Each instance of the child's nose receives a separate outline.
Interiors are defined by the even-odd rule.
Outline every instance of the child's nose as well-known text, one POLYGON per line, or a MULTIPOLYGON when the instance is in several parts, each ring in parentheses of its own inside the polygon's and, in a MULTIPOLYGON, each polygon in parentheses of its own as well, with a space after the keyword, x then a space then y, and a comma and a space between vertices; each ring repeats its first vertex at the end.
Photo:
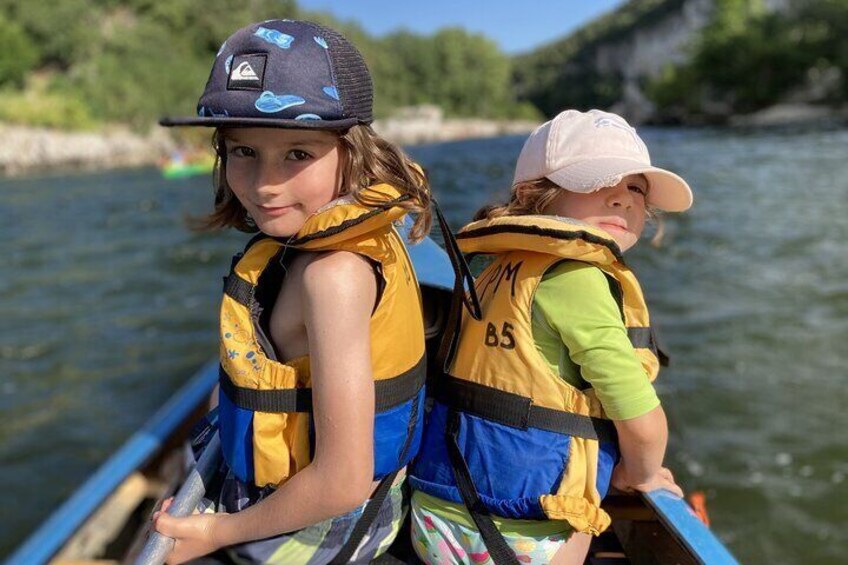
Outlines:
POLYGON ((282 171, 274 163, 266 162, 259 163, 254 179, 254 187, 257 192, 271 192, 277 187, 285 182, 286 178, 282 171))
POLYGON ((630 191, 626 186, 618 186, 611 190, 607 200, 608 204, 613 207, 618 207, 631 208, 634 202, 633 197, 630 191))

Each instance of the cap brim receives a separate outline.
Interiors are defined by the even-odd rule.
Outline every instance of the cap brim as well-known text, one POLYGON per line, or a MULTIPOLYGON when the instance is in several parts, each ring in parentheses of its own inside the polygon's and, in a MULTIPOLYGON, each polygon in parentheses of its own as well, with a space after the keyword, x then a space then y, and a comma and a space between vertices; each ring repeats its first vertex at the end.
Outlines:
POLYGON ((243 118, 222 116, 210 117, 196 117, 165 117, 159 120, 159 125, 166 127, 181 127, 185 126, 206 127, 261 127, 291 129, 303 129, 334 130, 347 129, 362 122, 355 118, 349 118, 341 120, 302 120, 271 118, 243 118))
POLYGON ((566 166, 548 175, 547 178, 563 188, 576 192, 589 193, 605 187, 617 185, 626 176, 636 174, 644 174, 650 183, 647 202, 651 207, 670 212, 681 212, 691 207, 693 199, 692 192, 686 181, 672 172, 631 159, 598 157, 593 159, 585 159, 566 166))

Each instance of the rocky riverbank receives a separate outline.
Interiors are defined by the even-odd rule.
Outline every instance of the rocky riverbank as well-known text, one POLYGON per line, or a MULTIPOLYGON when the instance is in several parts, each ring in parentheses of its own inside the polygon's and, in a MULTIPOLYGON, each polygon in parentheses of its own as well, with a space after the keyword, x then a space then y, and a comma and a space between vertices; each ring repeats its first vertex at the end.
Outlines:
MULTIPOLYGON (((71 132, 4 124, 0 123, 0 175, 10 176, 54 170, 91 170, 154 165, 176 148, 177 144, 170 132, 163 128, 153 128, 148 136, 136 134, 122 128, 110 128, 95 132, 71 132)), ((497 121, 477 119, 445 119, 437 106, 423 106, 401 110, 392 118, 375 122, 374 129, 388 139, 401 145, 405 145, 512 134, 525 134, 538 124, 528 121, 497 121)))
MULTIPOLYGON (((176 148, 177 143, 171 133, 163 128, 153 128, 149 135, 142 136, 121 128, 111 128, 96 132, 71 132, 4 124, 0 123, 0 176, 10 176, 55 170, 94 170, 155 165, 176 148)), ((403 109, 389 119, 375 121, 374 129, 387 139, 402 145, 406 145, 529 133, 538 123, 531 121, 498 121, 479 119, 446 119, 439 108, 431 106, 403 109)), ((848 108, 837 109, 809 104, 781 104, 749 115, 733 116, 727 121, 731 127, 754 128, 783 127, 831 127, 848 125, 848 108)))
POLYGON ((166 132, 155 130, 148 136, 140 136, 125 129, 113 128, 95 132, 73 132, 4 124, 0 124, 0 174, 10 176, 58 169, 67 170, 90 170, 141 166, 154 164, 174 147, 174 142, 166 132))
POLYGON ((428 105, 399 109, 391 118, 375 121, 373 127, 382 136, 400 145, 412 145, 424 143, 449 141, 463 139, 481 138, 515 134, 526 134, 533 130, 540 123, 535 121, 499 121, 469 118, 461 119, 445 119, 440 107, 428 105))

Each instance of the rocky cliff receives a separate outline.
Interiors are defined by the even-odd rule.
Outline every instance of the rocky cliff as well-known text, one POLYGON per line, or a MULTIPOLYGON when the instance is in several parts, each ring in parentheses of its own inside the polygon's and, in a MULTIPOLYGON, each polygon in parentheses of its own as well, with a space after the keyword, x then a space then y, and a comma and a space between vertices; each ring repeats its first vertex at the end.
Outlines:
MULTIPOLYGON (((548 115, 553 115, 565 107, 601 107, 620 113, 637 123, 663 120, 646 92, 646 86, 672 65, 681 65, 690 60, 694 46, 702 30, 712 22, 721 0, 631 0, 618 9, 564 39, 517 58, 515 76, 519 97, 533 103, 548 115)), ((810 112, 797 90, 787 95, 782 112, 765 112, 752 120, 727 115, 726 120, 732 123, 768 123, 772 121, 790 121, 795 117, 806 120, 810 115, 820 116, 822 112, 810 112)), ((785 12, 791 8, 791 0, 750 0, 751 9, 764 13, 785 12)))

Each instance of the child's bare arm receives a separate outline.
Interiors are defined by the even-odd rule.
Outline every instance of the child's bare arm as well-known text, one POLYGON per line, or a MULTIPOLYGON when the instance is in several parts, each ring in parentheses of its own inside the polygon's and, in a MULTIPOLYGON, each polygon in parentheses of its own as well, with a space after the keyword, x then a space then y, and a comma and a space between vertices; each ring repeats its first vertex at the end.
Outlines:
POLYGON ((304 319, 307 330, 311 366, 316 447, 312 463, 296 474, 268 498, 238 513, 197 516, 181 519, 160 515, 156 527, 161 533, 182 537, 170 559, 180 560, 209 553, 220 547, 250 540, 260 539, 299 529, 348 512, 366 500, 371 492, 373 473, 373 441, 374 389, 370 357, 370 317, 376 297, 376 282, 372 268, 363 258, 350 253, 337 252, 319 256, 304 269, 304 319), (179 552, 180 544, 188 551, 184 553, 179 552))
POLYGON ((661 488, 667 489, 679 496, 683 496, 683 492, 675 482, 670 471, 662 466, 665 453, 668 434, 666 417, 661 405, 643 415, 632 419, 614 421, 618 433, 621 460, 613 472, 612 485, 619 490, 647 492, 661 488))

